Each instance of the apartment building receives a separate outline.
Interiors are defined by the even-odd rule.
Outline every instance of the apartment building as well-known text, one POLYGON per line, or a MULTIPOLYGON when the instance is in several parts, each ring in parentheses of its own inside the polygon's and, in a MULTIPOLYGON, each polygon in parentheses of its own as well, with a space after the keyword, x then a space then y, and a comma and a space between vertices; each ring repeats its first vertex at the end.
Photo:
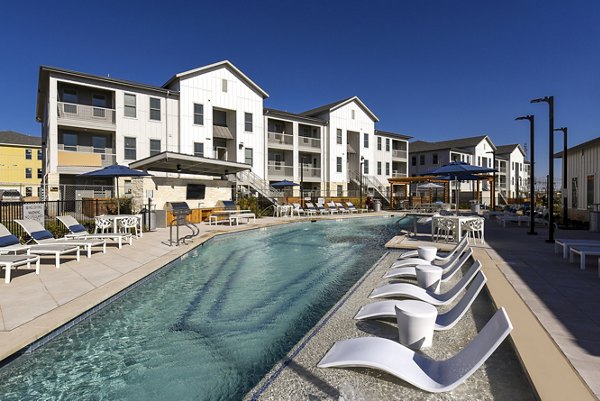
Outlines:
POLYGON ((40 137, 26 135, 12 131, 0 131, 0 190, 18 190, 22 197, 32 199, 36 199, 40 194, 40 185, 43 177, 42 162, 43 158, 42 145, 42 141, 40 137))
MULTIPOLYGON (((123 178, 118 181, 122 193, 131 193, 141 198, 152 197, 159 206, 170 200, 187 200, 194 204, 213 206, 219 199, 231 199, 232 185, 244 185, 267 196, 273 193, 270 183, 284 179, 302 182, 302 189, 311 191, 318 196, 336 196, 358 188, 361 165, 364 186, 385 196, 388 187, 387 176, 407 174, 408 136, 375 130, 375 124, 379 120, 357 96, 300 113, 291 113, 263 107, 263 102, 269 95, 229 61, 223 61, 174 75, 160 87, 51 67, 40 67, 36 118, 41 123, 44 146, 44 180, 50 189, 48 198, 58 198, 65 195, 51 189, 81 182, 79 174, 116 163, 149 170, 155 176, 139 184, 123 178), (245 169, 249 170, 233 179, 231 175, 245 169)), ((110 184, 109 180, 101 180, 94 183, 110 184)))
POLYGON ((501 195, 507 198, 520 198, 528 196, 529 190, 529 164, 526 160, 526 152, 520 144, 511 144, 507 145, 497 146, 496 151, 496 169, 499 171, 496 173, 497 189, 501 195))

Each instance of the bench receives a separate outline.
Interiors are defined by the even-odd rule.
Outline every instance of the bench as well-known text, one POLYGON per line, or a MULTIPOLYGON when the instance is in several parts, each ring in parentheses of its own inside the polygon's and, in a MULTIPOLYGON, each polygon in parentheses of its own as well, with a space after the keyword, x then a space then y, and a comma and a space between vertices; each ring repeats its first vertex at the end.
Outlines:
MULTIPOLYGON (((580 269, 585 271, 586 261, 586 256, 600 256, 600 247, 580 246, 571 246, 570 251, 569 262, 574 264, 574 257, 577 253, 580 257, 580 269)), ((599 271, 599 278, 600 276, 600 269, 599 271)), ((599 270, 600 268, 600 262, 599 264, 599 270)))

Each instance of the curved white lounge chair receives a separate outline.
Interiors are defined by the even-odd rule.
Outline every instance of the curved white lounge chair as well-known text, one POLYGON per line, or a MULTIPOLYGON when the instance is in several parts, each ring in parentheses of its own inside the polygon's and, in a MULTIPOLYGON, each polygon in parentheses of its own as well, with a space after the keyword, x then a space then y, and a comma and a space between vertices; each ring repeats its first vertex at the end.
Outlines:
POLYGON ((361 367, 382 370, 428 392, 445 392, 453 389, 462 383, 474 373, 492 354, 510 333, 513 327, 504 308, 500 308, 472 341, 460 352, 446 360, 433 360, 394 341, 375 337, 366 337, 350 339, 338 342, 334 344, 317 366, 321 368, 342 367, 361 367))
POLYGON ((476 260, 467 272, 453 288, 442 294, 437 294, 413 284, 405 283, 388 284, 374 289, 369 298, 397 297, 410 298, 424 301, 434 305, 444 305, 453 301, 458 295, 475 277, 478 273, 481 267, 480 262, 476 260))
MULTIPOLYGON (((460 257, 445 265, 445 267, 439 267, 442 271, 442 276, 441 281, 443 282, 447 281, 455 275, 456 273, 472 255, 472 249, 468 248, 460 257)), ((386 272, 383 278, 415 277, 416 277, 416 266, 404 266, 400 267, 392 268, 386 272)))
MULTIPOLYGON (((477 275, 460 301, 451 309, 444 313, 438 314, 435 323, 434 330, 440 331, 444 330, 448 330, 455 326, 457 322, 461 319, 470 307, 484 287, 487 279, 483 272, 477 275)), ((407 300, 385 300, 368 304, 362 307, 353 319, 360 320, 377 319, 396 318, 395 306, 401 307, 402 303, 407 300)))
MULTIPOLYGON (((442 264, 446 263, 454 257, 456 253, 460 253, 465 249, 468 244, 468 239, 465 235, 461 240, 448 254, 444 256, 436 255, 434 261, 438 264, 442 264)), ((398 259, 398 261, 405 260, 411 258, 418 258, 418 250, 412 250, 402 253, 398 259)))
POLYGON ((131 246, 133 237, 131 233, 100 233, 92 234, 87 231, 84 226, 79 223, 73 216, 66 215, 64 216, 57 216, 56 218, 69 230, 70 234, 68 234, 64 237, 71 239, 90 239, 111 240, 117 242, 119 249, 122 248, 123 240, 129 241, 128 242, 131 246))

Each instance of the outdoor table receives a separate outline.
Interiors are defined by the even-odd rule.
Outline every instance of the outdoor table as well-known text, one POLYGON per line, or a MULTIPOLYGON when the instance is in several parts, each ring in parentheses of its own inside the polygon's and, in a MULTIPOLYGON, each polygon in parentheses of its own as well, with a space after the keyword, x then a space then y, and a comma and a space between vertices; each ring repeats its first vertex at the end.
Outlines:
POLYGON ((485 219, 481 217, 477 216, 434 216, 432 219, 432 227, 431 231, 432 239, 433 241, 435 238, 435 230, 440 221, 444 221, 444 220, 453 222, 452 227, 454 239, 457 243, 461 241, 462 237, 463 226, 468 222, 474 220, 481 219, 483 224, 485 224, 485 219))
POLYGON ((435 293, 439 293, 440 286, 443 269, 437 266, 422 264, 424 265, 417 265, 415 268, 418 285, 428 291, 435 293))
POLYGON ((118 225, 119 227, 118 221, 133 217, 137 218, 138 222, 138 233, 139 237, 143 237, 142 226, 142 214, 129 214, 109 215, 105 214, 101 215, 95 217, 100 218, 107 219, 112 221, 113 229, 113 233, 118 233, 118 225))
POLYGON ((437 247, 431 246, 418 246, 417 251, 418 257, 427 261, 430 262, 434 260, 437 254, 437 247))
POLYGON ((400 306, 395 306, 399 337, 399 342, 407 347, 418 350, 432 345, 433 334, 438 311, 436 307, 426 302, 415 300, 404 300, 400 306))

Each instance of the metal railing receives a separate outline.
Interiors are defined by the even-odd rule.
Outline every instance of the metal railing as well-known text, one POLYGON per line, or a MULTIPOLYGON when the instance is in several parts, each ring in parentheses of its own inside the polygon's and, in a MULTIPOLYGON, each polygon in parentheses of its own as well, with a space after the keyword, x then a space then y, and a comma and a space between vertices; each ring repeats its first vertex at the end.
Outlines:
POLYGON ((405 150, 401 150, 393 149, 392 152, 392 157, 397 158, 407 159, 407 151, 405 150))
POLYGON ((293 177, 293 167, 294 166, 277 163, 269 163, 268 166, 268 172, 269 176, 288 177, 293 177))
POLYGON ((314 167, 305 165, 303 166, 299 165, 299 168, 302 168, 302 173, 304 178, 312 178, 316 177, 320 178, 321 176, 321 168, 319 167, 314 167))
POLYGON ((293 145, 293 135, 283 133, 269 132, 268 133, 268 144, 272 144, 293 145))
POLYGON ((86 153, 90 154, 99 155, 103 166, 108 166, 116 164, 116 154, 112 153, 112 148, 95 148, 91 146, 86 146, 78 145, 72 146, 58 143, 60 144, 57 144, 59 152, 60 151, 79 153, 86 153))
POLYGON ((96 123, 114 126, 115 124, 115 110, 87 105, 71 103, 57 102, 58 110, 58 119, 89 121, 96 123))
POLYGON ((405 170, 404 172, 395 170, 393 171, 392 172, 392 177, 396 178, 397 177, 407 177, 407 174, 405 170))
POLYGON ((321 145, 321 141, 319 138, 315 138, 307 137, 299 135, 298 137, 299 141, 299 146, 301 147, 305 147, 316 148, 320 149, 321 145))
POLYGON ((258 192, 263 196, 273 202, 275 198, 283 196, 283 192, 277 190, 270 185, 269 182, 263 179, 256 174, 249 170, 238 172, 235 176, 238 185, 245 185, 251 187, 258 192))

